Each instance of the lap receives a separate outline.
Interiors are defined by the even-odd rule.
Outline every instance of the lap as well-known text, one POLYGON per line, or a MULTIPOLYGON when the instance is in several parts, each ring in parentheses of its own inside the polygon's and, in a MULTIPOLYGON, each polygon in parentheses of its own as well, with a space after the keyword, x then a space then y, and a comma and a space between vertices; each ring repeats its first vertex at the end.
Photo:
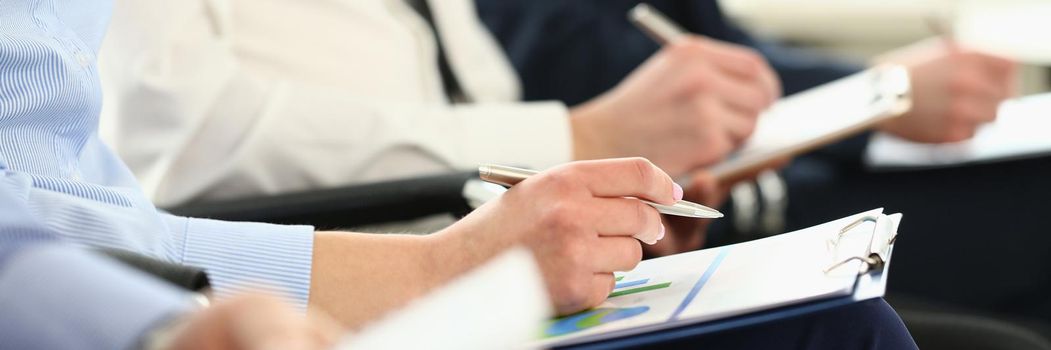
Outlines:
POLYGON ((896 312, 883 299, 876 299, 827 310, 822 312, 779 321, 660 344, 660 348, 675 349, 915 349, 916 345, 896 312))

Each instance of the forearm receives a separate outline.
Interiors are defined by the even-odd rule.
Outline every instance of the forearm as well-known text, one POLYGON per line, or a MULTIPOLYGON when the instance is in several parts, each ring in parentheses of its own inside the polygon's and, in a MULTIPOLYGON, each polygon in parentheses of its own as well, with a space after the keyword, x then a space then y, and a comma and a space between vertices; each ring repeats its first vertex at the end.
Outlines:
POLYGON ((505 237, 488 237, 484 234, 470 234, 470 232, 500 233, 498 229, 479 226, 486 223, 469 217, 455 226, 430 235, 370 234, 343 232, 319 232, 315 234, 315 241, 309 310, 320 310, 332 315, 348 327, 356 328, 421 296, 494 257, 511 246, 511 241, 505 237))
POLYGON ((315 236, 311 289, 308 311, 323 311, 331 315, 348 327, 357 328, 391 310, 402 306, 445 278, 430 272, 443 270, 436 266, 439 262, 433 260, 435 237, 388 234, 384 235, 343 232, 318 232, 315 236))

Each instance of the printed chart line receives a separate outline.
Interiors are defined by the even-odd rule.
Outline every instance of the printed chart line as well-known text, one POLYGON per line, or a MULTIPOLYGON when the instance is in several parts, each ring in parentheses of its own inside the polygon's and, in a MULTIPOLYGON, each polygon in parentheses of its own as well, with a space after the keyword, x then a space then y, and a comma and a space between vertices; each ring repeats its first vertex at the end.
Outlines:
POLYGON ((680 304, 673 313, 669 319, 670 322, 678 319, 680 315, 696 296, 702 288, 711 277, 728 254, 730 250, 729 248, 723 248, 692 288, 680 304))

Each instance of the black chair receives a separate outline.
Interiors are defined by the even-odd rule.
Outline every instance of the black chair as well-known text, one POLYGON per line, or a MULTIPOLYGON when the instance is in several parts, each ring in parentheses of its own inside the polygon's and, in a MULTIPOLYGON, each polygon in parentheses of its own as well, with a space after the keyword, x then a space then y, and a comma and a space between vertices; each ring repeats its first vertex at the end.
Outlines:
POLYGON ((438 214, 466 215, 472 209, 464 195, 464 189, 469 181, 478 177, 477 172, 459 172, 454 173, 372 183, 332 189, 326 189, 242 199, 192 203, 165 209, 173 214, 233 221, 253 221, 286 224, 309 224, 322 229, 357 227, 415 219, 438 214))
POLYGON ((1001 315, 991 312, 979 311, 899 294, 887 296, 886 300, 897 310, 921 349, 964 349, 987 350, 1042 349, 1051 350, 1051 324, 1038 320, 1014 316, 1001 315))

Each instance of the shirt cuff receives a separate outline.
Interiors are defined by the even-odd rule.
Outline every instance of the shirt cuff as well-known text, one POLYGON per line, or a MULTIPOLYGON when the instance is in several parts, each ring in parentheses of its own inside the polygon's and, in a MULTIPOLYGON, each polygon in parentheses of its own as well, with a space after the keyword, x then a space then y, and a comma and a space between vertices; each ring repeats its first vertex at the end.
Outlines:
POLYGON ((567 162, 572 161, 572 138, 568 110, 563 104, 552 102, 536 102, 538 103, 494 104, 479 104, 456 106, 456 116, 462 119, 456 124, 463 128, 461 135, 465 135, 460 144, 463 156, 454 160, 462 163, 454 164, 458 168, 473 168, 482 163, 498 163, 525 166, 537 169, 544 169, 567 162))
POLYGON ((0 336, 4 347, 23 349, 128 349, 133 347, 145 333, 169 318, 191 310, 193 306, 188 295, 169 285, 114 262, 68 246, 35 244, 21 249, 7 260, 0 272, 0 324, 0 336))
POLYGON ((217 297, 222 298, 248 291, 269 291, 281 293, 295 306, 305 311, 308 302, 312 264, 314 229, 310 226, 292 226, 245 222, 234 222, 166 216, 170 228, 177 231, 175 236, 181 238, 179 245, 183 247, 180 263, 201 268, 207 272, 217 297))

